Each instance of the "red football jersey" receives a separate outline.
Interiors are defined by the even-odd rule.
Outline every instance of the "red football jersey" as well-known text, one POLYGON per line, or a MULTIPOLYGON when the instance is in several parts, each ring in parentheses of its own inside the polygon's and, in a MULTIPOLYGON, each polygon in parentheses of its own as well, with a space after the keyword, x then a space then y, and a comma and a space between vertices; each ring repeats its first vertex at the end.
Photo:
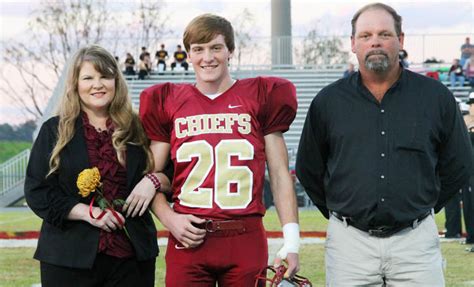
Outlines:
POLYGON ((141 93, 140 100, 140 115, 148 137, 152 140, 171 143, 171 159, 174 165, 174 176, 172 185, 174 208, 177 212, 197 215, 204 218, 221 219, 250 215, 264 215, 265 209, 262 200, 262 196, 265 171, 265 145, 264 136, 277 131, 286 132, 295 117, 297 107, 295 86, 285 79, 259 77, 236 81, 228 90, 213 100, 202 94, 193 84, 173 84, 169 83, 152 86, 141 93))

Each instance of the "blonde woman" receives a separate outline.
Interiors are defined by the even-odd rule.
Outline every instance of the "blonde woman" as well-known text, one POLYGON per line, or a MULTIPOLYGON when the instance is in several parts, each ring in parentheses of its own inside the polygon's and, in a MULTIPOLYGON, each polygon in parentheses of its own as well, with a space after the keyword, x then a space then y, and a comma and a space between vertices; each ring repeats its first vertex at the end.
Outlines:
POLYGON ((44 123, 33 146, 27 170, 25 185, 25 195, 28 205, 43 221, 37 249, 34 258, 40 261, 42 286, 154 286, 155 259, 158 254, 155 226, 147 207, 157 189, 169 189, 169 182, 164 174, 148 174, 153 168, 153 159, 148 147, 148 142, 138 117, 133 111, 124 79, 113 56, 100 46, 94 45, 80 49, 74 56, 68 71, 66 87, 57 115, 44 123), (121 206, 103 210, 91 203, 94 194, 82 198, 76 185, 78 174, 86 168, 98 167, 101 178, 103 195, 110 202, 116 199, 127 199, 128 214, 121 215, 121 206), (135 186, 145 176, 150 179, 135 186), (130 214, 139 216, 124 218, 130 214))

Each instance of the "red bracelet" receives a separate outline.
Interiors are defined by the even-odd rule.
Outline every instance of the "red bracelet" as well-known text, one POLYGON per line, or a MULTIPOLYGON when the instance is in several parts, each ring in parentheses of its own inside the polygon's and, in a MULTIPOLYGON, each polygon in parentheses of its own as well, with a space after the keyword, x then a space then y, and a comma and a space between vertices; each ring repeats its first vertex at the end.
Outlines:
POLYGON ((161 183, 158 178, 154 173, 148 173, 144 176, 147 177, 153 184, 156 192, 160 191, 161 187, 161 183))

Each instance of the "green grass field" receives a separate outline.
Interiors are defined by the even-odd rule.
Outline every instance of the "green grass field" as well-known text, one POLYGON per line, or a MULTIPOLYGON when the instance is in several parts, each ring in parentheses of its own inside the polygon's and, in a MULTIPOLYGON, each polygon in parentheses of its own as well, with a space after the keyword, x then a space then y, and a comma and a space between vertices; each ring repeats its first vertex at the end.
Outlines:
MULTIPOLYGON (((0 286, 10 287, 27 286, 40 282, 39 275, 39 265, 37 261, 32 259, 34 248, 2 248, 0 259, 0 286)), ((474 253, 469 253, 465 251, 465 247, 457 242, 443 242, 441 246, 443 254, 447 262, 447 266, 445 274, 446 282, 446 286, 465 286, 466 282, 474 281, 474 253)), ((301 268, 300 274, 310 278, 315 287, 324 285, 324 244, 314 244, 312 245, 303 245, 300 252, 301 268)), ((0 231, 25 231, 38 230, 41 222, 31 211, 9 211, 0 213, 0 231)), ((300 222, 302 231, 325 231, 327 222, 320 213, 312 210, 300 210, 300 222)), ((165 248, 161 248, 161 253, 157 260, 156 278, 157 286, 164 286, 164 272, 165 268, 164 259, 165 248)), ((267 230, 280 230, 275 210, 268 211, 264 221, 267 230)), ((444 214, 442 213, 436 216, 436 221, 440 230, 443 230, 444 214)), ((163 229, 162 225, 158 223, 158 229, 163 229)))
POLYGON ((17 154, 26 149, 30 149, 32 145, 32 143, 31 142, 21 141, 0 141, 0 163, 2 163, 17 154))

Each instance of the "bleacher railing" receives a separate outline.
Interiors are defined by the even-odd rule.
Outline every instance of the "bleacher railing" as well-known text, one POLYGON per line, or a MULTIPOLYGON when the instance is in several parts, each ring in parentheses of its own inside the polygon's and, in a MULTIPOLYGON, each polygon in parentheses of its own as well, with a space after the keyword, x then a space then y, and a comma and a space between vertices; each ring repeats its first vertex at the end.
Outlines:
POLYGON ((26 174, 26 170, 30 154, 30 150, 28 148, 0 165, 0 197, 5 195, 8 191, 15 187, 24 181, 26 174))

